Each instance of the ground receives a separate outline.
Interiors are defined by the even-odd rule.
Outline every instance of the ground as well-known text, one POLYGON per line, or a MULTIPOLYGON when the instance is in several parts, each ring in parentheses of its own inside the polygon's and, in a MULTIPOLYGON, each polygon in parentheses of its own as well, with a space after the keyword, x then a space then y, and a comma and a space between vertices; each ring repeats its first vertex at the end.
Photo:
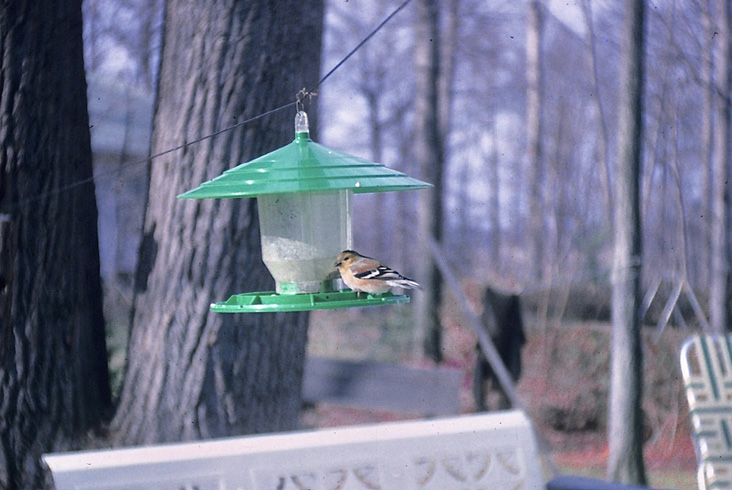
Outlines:
MULTIPOLYGON (((531 418, 551 447, 554 460, 565 473, 603 477, 608 454, 606 431, 610 327, 607 322, 538 320, 529 314, 526 319, 528 340, 523 351, 523 374, 518 386, 519 394, 531 418)), ((680 345, 690 332, 669 327, 660 332, 651 326, 644 330, 645 379, 644 410, 646 425, 645 459, 652 486, 659 488, 697 489, 695 477, 696 460, 689 432, 688 411, 681 384, 678 357, 680 345)), ((411 305, 315 312, 312 317, 309 346, 311 354, 342 358, 381 360, 428 367, 430 362, 423 360, 413 347, 411 305)), ((475 411, 471 393, 472 368, 475 357, 475 336, 455 305, 447 298, 442 310, 445 329, 444 364, 464 371, 461 407, 466 414, 475 411)), ((345 425, 415 418, 413 414, 400 414, 321 406, 306 415, 305 424, 324 426, 345 425)))

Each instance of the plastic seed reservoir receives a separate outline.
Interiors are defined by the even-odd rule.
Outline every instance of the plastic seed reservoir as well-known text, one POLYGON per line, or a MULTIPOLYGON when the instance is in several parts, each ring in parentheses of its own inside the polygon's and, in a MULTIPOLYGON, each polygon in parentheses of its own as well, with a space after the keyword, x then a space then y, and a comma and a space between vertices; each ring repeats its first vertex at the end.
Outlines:
POLYGON ((272 194, 259 196, 258 200, 263 260, 276 282, 276 292, 282 294, 314 293, 321 290, 323 283, 334 271, 334 262, 341 251, 351 248, 351 191, 346 190, 300 193, 272 194))

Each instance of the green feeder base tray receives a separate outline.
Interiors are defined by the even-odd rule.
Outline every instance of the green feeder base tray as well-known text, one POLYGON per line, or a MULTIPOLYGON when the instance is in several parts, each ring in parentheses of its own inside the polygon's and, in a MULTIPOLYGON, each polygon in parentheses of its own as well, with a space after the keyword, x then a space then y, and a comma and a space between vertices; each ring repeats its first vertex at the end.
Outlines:
POLYGON ((359 295, 355 292, 350 290, 343 291, 307 294, 278 294, 274 292, 261 292, 237 294, 230 297, 227 301, 211 304, 210 308, 212 312, 227 313, 285 312, 303 311, 370 306, 376 306, 407 303, 411 300, 408 295, 395 295, 389 292, 379 295, 374 295, 363 293, 359 295))

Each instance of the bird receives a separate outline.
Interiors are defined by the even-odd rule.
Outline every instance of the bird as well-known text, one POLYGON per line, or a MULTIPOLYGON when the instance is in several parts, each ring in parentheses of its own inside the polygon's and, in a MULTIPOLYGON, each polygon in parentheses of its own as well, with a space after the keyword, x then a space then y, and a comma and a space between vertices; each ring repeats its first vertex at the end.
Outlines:
POLYGON ((370 294, 384 294, 393 287, 397 287, 409 289, 421 289, 420 285, 415 281, 400 274, 387 266, 372 258, 364 256, 353 250, 345 250, 339 254, 334 265, 338 270, 342 279, 347 286, 358 294, 362 292, 370 294))

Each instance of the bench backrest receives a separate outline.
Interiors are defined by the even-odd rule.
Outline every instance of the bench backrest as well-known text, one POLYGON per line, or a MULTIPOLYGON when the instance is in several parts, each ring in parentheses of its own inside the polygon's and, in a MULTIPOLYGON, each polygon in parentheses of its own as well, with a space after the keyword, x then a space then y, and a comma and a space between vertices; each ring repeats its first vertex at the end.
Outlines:
POLYGON ((430 490, 491 488, 497 490, 544 489, 544 482, 536 444, 529 422, 520 410, 437 419, 242 437, 187 443, 109 450, 49 454, 42 457, 51 470, 58 490, 83 489, 129 490, 144 489, 172 490, 176 489, 220 490, 239 489, 325 490, 380 489, 423 489, 430 490))
POLYGON ((728 336, 694 335, 685 342, 681 350, 681 370, 691 414, 692 430, 699 462, 698 481, 700 488, 732 488, 732 337, 728 336))

